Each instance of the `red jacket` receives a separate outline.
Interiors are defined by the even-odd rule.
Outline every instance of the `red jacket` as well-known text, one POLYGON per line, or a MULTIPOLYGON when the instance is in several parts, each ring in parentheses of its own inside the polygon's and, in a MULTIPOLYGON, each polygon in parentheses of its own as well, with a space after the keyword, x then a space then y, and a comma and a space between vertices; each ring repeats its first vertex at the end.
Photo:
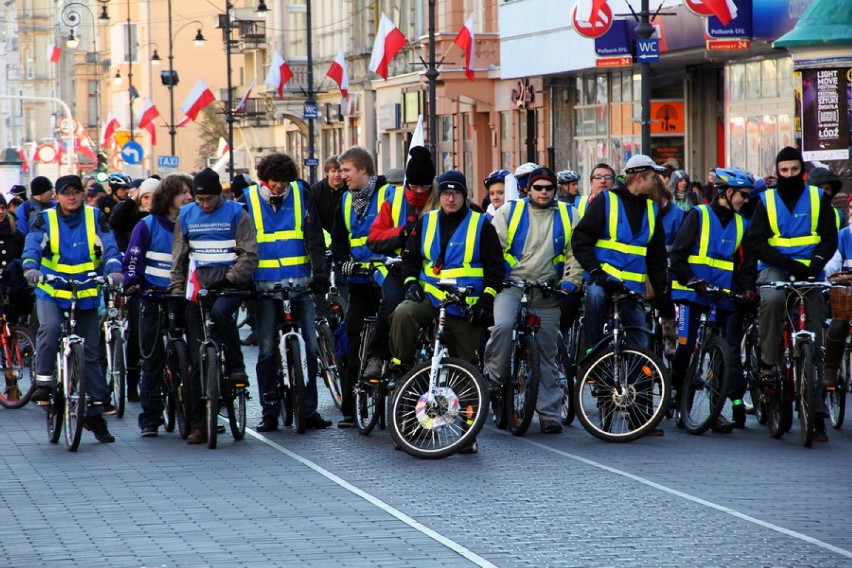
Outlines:
POLYGON ((411 191, 406 191, 401 187, 396 187, 397 191, 401 190, 405 191, 405 207, 403 213, 405 217, 402 227, 393 219, 392 210, 393 204, 389 201, 384 202, 370 229, 367 245, 372 251, 379 254, 392 255, 398 254, 397 250, 405 247, 407 236, 403 237, 406 224, 411 228, 419 217, 423 208, 412 205, 409 199, 414 195, 411 191))

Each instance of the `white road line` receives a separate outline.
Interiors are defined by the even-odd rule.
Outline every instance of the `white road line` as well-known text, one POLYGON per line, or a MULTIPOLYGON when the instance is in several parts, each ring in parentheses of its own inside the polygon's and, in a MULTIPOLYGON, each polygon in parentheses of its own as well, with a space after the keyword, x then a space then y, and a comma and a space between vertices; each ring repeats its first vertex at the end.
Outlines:
POLYGON ((256 432, 247 428, 246 433, 251 436, 313 470, 332 482, 363 499, 372 505, 384 511, 414 529, 460 555, 477 566, 485 568, 498 568, 497 566, 464 546, 440 534, 376 497, 362 490, 310 460, 299 455, 256 432))
POLYGON ((559 450, 538 442, 525 438, 516 438, 526 443, 545 450, 577 461, 608 472, 617 475, 633 480, 658 490, 724 513, 745 521, 819 547, 852 560, 852 551, 846 550, 809 536, 762 520, 729 508, 660 484, 637 475, 626 472, 580 456, 559 450))

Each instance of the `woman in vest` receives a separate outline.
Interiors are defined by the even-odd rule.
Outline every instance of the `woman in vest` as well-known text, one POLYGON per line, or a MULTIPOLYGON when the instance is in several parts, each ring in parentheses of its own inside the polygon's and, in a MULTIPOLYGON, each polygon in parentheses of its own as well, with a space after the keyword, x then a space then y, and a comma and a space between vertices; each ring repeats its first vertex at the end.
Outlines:
MULTIPOLYGON (((165 291, 169 284, 172 259, 172 245, 175 222, 181 207, 191 201, 191 190, 192 178, 184 174, 176 173, 169 175, 158 184, 152 195, 149 215, 137 223, 132 232, 123 261, 126 291, 130 293, 140 290, 149 290, 165 291)), ((140 348, 144 357, 139 391, 139 398, 142 410, 137 420, 143 437, 157 436, 159 427, 162 423, 163 404, 159 393, 161 384, 165 356, 161 339, 165 330, 159 329, 161 303, 145 302, 141 308, 139 331, 140 348)))

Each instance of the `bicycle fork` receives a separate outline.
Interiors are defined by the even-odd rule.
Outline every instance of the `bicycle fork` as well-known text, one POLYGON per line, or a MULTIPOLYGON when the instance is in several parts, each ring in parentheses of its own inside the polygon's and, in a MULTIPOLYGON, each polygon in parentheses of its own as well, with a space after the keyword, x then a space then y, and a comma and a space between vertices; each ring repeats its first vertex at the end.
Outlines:
POLYGON ((289 367, 288 363, 291 357, 288 353, 287 346, 289 339, 293 338, 297 341, 301 355, 298 362, 301 367, 303 379, 307 385, 308 376, 305 341, 301 334, 293 331, 282 333, 279 343, 279 350, 282 362, 282 368, 284 383, 288 388, 292 388, 294 379, 290 375, 289 367))

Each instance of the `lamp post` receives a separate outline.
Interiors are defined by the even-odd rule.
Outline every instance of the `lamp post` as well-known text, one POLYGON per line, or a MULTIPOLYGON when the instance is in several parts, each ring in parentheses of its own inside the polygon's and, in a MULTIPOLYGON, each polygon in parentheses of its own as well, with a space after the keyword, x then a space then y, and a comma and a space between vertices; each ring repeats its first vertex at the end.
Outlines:
MULTIPOLYGON (((651 104, 651 72, 650 63, 643 62, 640 64, 641 74, 641 151, 646 155, 651 156, 651 112, 650 108, 651 104)), ((650 23, 649 0, 642 0, 640 12, 637 14, 639 18, 635 29, 637 37, 645 39, 651 38, 654 33, 655 29, 650 23)))
MULTIPOLYGON (((306 36, 307 44, 307 89, 305 105, 309 106, 313 109, 316 105, 313 76, 312 45, 312 6, 311 0, 306 0, 306 24, 307 32, 306 36)), ((309 174, 309 181, 311 185, 316 184, 317 168, 313 161, 315 154, 315 122, 314 113, 310 113, 308 120, 308 158, 310 159, 309 174)))
POLYGON ((172 156, 176 156, 176 137, 174 91, 174 87, 179 83, 179 79, 174 67, 174 39, 181 30, 190 25, 195 24, 199 25, 197 33, 194 39, 194 44, 198 47, 203 45, 206 41, 201 31, 204 25, 196 19, 181 26, 174 34, 172 30, 173 25, 172 14, 172 0, 168 0, 167 5, 169 51, 168 55, 169 65, 168 71, 161 72, 161 81, 169 90, 169 103, 170 115, 169 122, 170 152, 172 156))
POLYGON ((437 171, 438 164, 437 155, 437 124, 436 101, 436 86, 439 73, 436 66, 435 41, 435 20, 436 0, 429 0, 428 15, 429 55, 428 67, 425 74, 428 82, 428 105, 429 109, 428 120, 428 129, 429 133, 428 146, 432 156, 432 159, 437 171))
POLYGON ((95 96, 95 154, 98 155, 100 151, 100 84, 100 52, 98 48, 98 37, 99 33, 97 22, 109 22, 109 17, 106 11, 106 5, 103 6, 103 10, 100 18, 96 19, 94 14, 88 6, 80 2, 72 2, 65 5, 62 10, 61 15, 63 22, 71 28, 70 34, 66 41, 66 46, 71 49, 78 47, 80 39, 74 31, 81 25, 81 8, 88 13, 92 21, 92 46, 94 58, 95 96))

